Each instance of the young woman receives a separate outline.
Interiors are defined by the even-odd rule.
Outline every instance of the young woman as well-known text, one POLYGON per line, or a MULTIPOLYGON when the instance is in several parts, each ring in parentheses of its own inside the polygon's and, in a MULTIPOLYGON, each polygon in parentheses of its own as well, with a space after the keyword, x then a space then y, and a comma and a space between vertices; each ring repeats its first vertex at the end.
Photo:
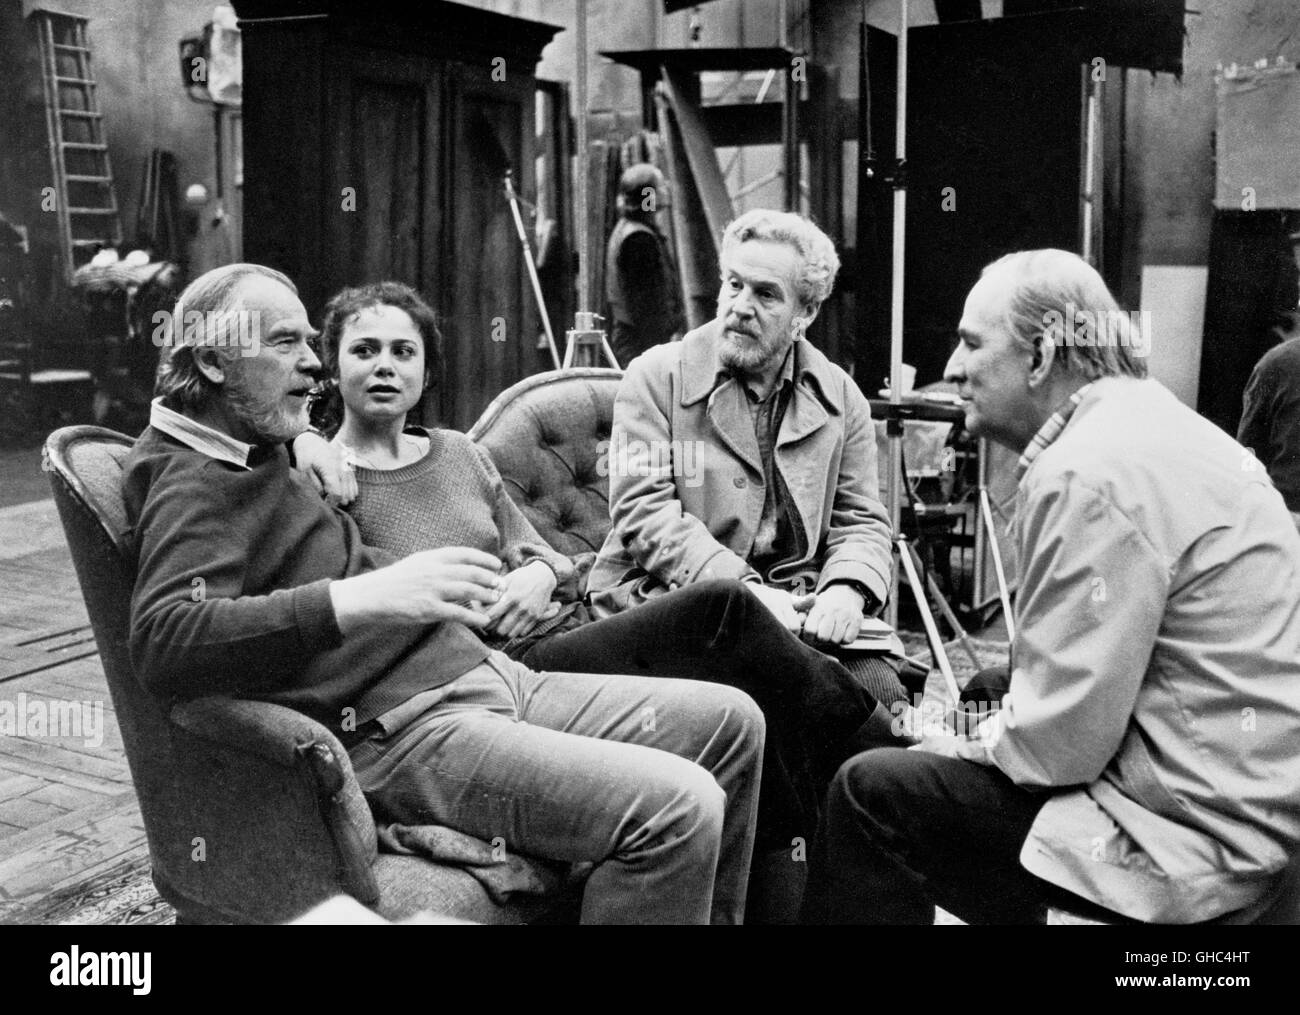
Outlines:
MULTIPOLYGON (((436 374, 440 341, 433 312, 412 289, 388 281, 341 292, 328 304, 322 335, 322 358, 335 383, 330 397, 341 401, 342 419, 334 438, 354 470, 358 493, 349 508, 367 542, 402 555, 443 546, 469 546, 495 555, 507 564, 499 601, 493 606, 483 640, 533 669, 684 677, 728 684, 749 692, 765 713, 768 729, 759 811, 758 848, 790 850, 792 838, 813 833, 821 792, 841 762, 864 747, 908 743, 890 732, 891 714, 845 668, 788 632, 741 582, 715 581, 688 585, 618 616, 596 621, 587 613, 575 563, 550 547, 511 500, 489 455, 458 431, 407 427, 405 418, 436 374)), ((879 685, 904 697, 894 669, 880 659, 879 685)))

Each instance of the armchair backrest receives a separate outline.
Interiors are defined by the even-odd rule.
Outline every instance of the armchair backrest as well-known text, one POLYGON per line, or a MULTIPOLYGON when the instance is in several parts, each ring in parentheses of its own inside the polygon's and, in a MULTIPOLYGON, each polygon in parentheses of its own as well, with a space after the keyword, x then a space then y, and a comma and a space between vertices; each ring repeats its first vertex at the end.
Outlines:
POLYGON ((609 529, 609 481, 607 464, 614 400, 623 372, 603 367, 544 372, 527 378, 504 391, 489 406, 468 434, 489 452, 513 500, 552 547, 571 556, 599 550, 609 529))
POLYGON ((162 705, 136 680, 129 653, 129 620, 134 571, 127 539, 127 519, 122 493, 123 461, 135 441, 114 431, 92 426, 73 426, 54 431, 45 443, 43 466, 49 471, 53 492, 102 661, 144 821, 156 873, 180 879, 189 863, 190 835, 170 833, 171 823, 182 824, 188 811, 185 796, 177 782, 168 722, 162 705))
POLYGON ((129 650, 131 600, 136 574, 122 489, 124 463, 133 440, 99 427, 81 426, 58 429, 46 440, 44 460, 104 668, 147 835, 155 885, 187 920, 262 922, 283 920, 342 890, 368 904, 381 902, 381 891, 371 868, 376 856, 375 826, 341 745, 318 723, 279 706, 214 697, 195 700, 178 709, 155 697, 138 681, 129 650))

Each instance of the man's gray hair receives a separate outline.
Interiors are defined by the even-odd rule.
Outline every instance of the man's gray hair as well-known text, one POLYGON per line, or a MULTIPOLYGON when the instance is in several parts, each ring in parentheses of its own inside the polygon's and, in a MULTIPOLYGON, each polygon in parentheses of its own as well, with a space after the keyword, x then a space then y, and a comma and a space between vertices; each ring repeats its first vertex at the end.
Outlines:
POLYGON ((1091 379, 1120 375, 1142 378, 1148 374, 1144 357, 1149 350, 1150 335, 1144 333, 1135 316, 1122 310, 1096 269, 1073 252, 1050 248, 1009 253, 986 266, 981 277, 1005 273, 1012 287, 1003 309, 1003 323, 1015 341, 1028 349, 1036 348, 1039 341, 1050 340, 1055 346, 1054 367, 1091 379))
POLYGON ((219 322, 229 313, 237 309, 237 293, 242 282, 249 277, 260 276, 274 279, 296 294, 298 290, 286 275, 269 267, 248 263, 236 263, 212 269, 191 282, 178 298, 165 332, 155 386, 155 395, 163 397, 169 406, 184 411, 197 411, 219 388, 199 370, 194 355, 194 348, 199 345, 214 347, 228 361, 240 356, 240 350, 222 339, 207 322, 219 322), (204 323, 201 334, 195 335, 182 329, 187 315, 200 314, 204 323))
POLYGON ((751 240, 786 243, 799 255, 801 264, 795 280, 797 298, 806 307, 815 311, 831 293, 841 263, 831 239, 811 221, 795 213, 755 209, 741 215, 728 225, 723 236, 722 249, 724 253, 733 246, 751 240))

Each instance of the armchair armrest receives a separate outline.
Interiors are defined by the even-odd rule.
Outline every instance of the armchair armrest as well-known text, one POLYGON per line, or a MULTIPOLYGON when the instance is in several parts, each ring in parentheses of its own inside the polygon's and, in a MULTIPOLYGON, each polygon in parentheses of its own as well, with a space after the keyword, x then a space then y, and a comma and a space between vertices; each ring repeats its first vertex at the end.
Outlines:
POLYGON ((209 696, 174 705, 170 713, 176 773, 189 801, 195 848, 188 884, 176 886, 197 898, 229 913, 232 904, 249 907, 237 917, 254 920, 284 920, 341 890, 367 904, 378 903, 380 891, 372 869, 377 853, 377 837, 372 815, 357 784, 345 749, 325 727, 296 711, 269 703, 209 696))
MULTIPOLYGON (((280 768, 291 769, 300 764, 304 746, 320 743, 327 745, 339 768, 346 766, 347 776, 351 776, 350 761, 338 741, 325 727, 303 714, 283 706, 271 703, 214 696, 199 698, 175 704, 170 711, 171 721, 191 734, 258 757, 280 768)), ((342 772, 336 778, 341 786, 342 772)))

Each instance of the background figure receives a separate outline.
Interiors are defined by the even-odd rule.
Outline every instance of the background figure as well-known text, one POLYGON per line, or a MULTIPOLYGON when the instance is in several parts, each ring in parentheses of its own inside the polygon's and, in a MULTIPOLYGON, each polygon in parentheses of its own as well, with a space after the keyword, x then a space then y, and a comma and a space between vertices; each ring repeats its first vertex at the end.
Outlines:
POLYGON ((667 204, 667 184, 658 169, 647 163, 638 163, 625 170, 619 181, 617 204, 620 217, 610 236, 606 252, 606 293, 612 325, 612 347, 622 368, 648 348, 675 339, 685 326, 678 276, 666 240, 655 224, 655 212, 667 204))
MULTIPOLYGON (((1254 368, 1243 394, 1243 411, 1237 435, 1238 442, 1255 454, 1282 495, 1296 523, 1300 528, 1300 310, 1291 313, 1291 326, 1283 336, 1283 342, 1266 352, 1254 368)), ((1300 233, 1293 237, 1293 252, 1300 265, 1300 233)))
POLYGON ((1282 495, 1298 526, 1300 526, 1300 331, 1265 354, 1253 371, 1243 397, 1243 414, 1238 434, 1238 442, 1253 451, 1282 495))

